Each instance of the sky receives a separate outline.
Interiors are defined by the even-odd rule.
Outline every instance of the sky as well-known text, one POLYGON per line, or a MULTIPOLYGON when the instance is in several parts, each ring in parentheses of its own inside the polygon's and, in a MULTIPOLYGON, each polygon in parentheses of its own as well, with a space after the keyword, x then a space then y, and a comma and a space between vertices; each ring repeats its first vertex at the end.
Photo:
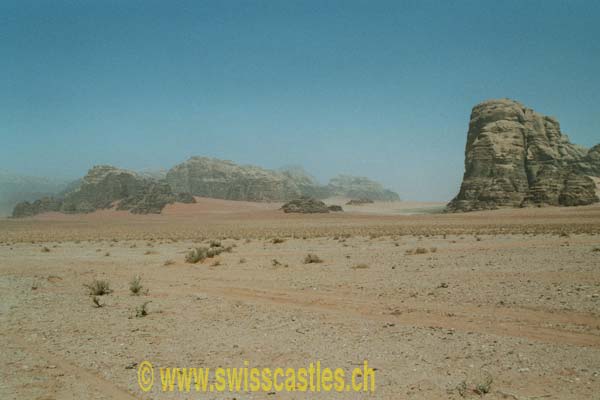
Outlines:
POLYGON ((573 142, 589 147, 600 141, 600 1, 507 0, 503 1, 386 1, 320 0, 204 1, 104 0, 100 1, 0 0, 0 169, 28 175, 78 178, 95 164, 109 164, 131 169, 169 168, 196 154, 273 168, 299 164, 323 182, 340 173, 367 176, 398 192, 404 200, 448 201, 457 193, 464 170, 464 149, 471 107, 489 98, 513 98, 541 113, 557 117, 573 142))

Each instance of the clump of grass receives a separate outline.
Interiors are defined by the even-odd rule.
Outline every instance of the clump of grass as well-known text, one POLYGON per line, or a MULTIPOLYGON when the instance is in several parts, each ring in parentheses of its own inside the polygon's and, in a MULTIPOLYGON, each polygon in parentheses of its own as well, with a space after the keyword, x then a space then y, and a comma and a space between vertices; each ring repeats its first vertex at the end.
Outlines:
POLYGON ((365 263, 360 263, 355 265, 351 268, 354 269, 367 269, 370 267, 365 263))
MULTIPOLYGON (((142 293, 143 291, 143 286, 141 283, 141 276, 139 275, 135 275, 129 283, 129 288, 133 296, 134 295, 138 295, 142 293)), ((146 293, 149 291, 147 290, 144 292, 146 293)))
POLYGON ((310 253, 305 256, 304 261, 305 264, 316 263, 322 263, 323 261, 321 258, 314 254, 310 254, 310 253))
POLYGON ((244 258, 240 258, 239 260, 239 264, 243 264, 246 263, 247 260, 244 258))
POLYGON ((437 252, 437 248, 436 247, 432 247, 428 250, 432 253, 436 253, 437 252))
POLYGON ((45 246, 41 248, 41 252, 46 253, 52 251, 47 247, 45 246))
POLYGON ((220 240, 211 240, 209 243, 209 247, 212 248, 223 247, 220 240))
POLYGON ((276 237, 271 240, 271 242, 274 244, 280 244, 285 242, 285 239, 277 237, 276 237))
POLYGON ((107 257, 110 256, 110 252, 107 252, 103 255, 107 257))
POLYGON ((600 247, 597 247, 593 249, 592 252, 600 252, 600 247))
POLYGON ((166 266, 172 265, 176 263, 174 262, 176 261, 169 259, 165 261, 163 265, 166 266))
POLYGON ((136 317, 139 318, 144 317, 148 315, 148 308, 147 310, 148 304, 152 301, 147 301, 143 303, 140 306, 136 307, 136 317))
POLYGON ((98 296, 107 295, 113 292, 110 288, 109 282, 104 280, 96 280, 96 279, 89 284, 83 284, 88 290, 90 295, 94 296, 98 296))

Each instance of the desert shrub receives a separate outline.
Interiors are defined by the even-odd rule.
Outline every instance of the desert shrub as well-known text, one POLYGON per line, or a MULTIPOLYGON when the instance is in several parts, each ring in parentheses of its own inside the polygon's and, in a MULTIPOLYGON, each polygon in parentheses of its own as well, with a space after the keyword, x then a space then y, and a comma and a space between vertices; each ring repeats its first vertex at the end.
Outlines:
POLYGON ((174 262, 176 261, 169 259, 165 261, 163 265, 166 266, 172 265, 176 263, 174 262))
POLYGON ((132 294, 134 295, 138 295, 142 293, 143 285, 142 287, 141 280, 141 276, 137 275, 132 278, 132 279, 129 283, 129 288, 132 294))
POLYGON ((152 301, 147 301, 143 303, 140 306, 136 307, 136 317, 139 318, 144 317, 148 315, 148 308, 147 310, 148 304, 152 301))
POLYGON ((432 247, 428 250, 432 253, 436 253, 437 252, 437 248, 436 247, 432 247))
POLYGON ((210 247, 213 248, 222 247, 221 241, 217 240, 211 240, 209 244, 210 247))
POLYGON ((351 268, 354 269, 367 269, 370 267, 365 263, 360 263, 355 265, 351 268))
POLYGON ((320 263, 324 261, 321 258, 314 254, 307 254, 304 259, 304 263, 306 264, 315 263, 320 263))
POLYGON ((185 261, 188 263, 196 263, 200 261, 202 261, 207 258, 207 254, 208 250, 206 247, 198 247, 191 250, 186 254, 185 261))
POLYGON ((275 238, 274 238, 270 241, 274 244, 278 244, 286 242, 285 241, 285 239, 277 237, 275 238))
POLYGON ((111 293, 112 291, 110 288, 109 282, 104 280, 95 280, 88 284, 84 284, 84 285, 88 290, 90 295, 97 296, 107 295, 111 293))

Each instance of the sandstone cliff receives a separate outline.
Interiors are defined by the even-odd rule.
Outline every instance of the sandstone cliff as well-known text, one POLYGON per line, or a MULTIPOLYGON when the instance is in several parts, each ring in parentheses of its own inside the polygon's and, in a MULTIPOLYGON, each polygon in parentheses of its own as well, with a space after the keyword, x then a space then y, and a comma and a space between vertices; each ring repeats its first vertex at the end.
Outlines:
POLYGON ((597 201, 595 183, 588 175, 598 176, 600 171, 599 145, 589 150, 571 143, 566 135, 562 134, 559 123, 555 118, 541 115, 513 100, 503 99, 486 101, 474 107, 471 116, 465 153, 465 172, 459 194, 448 204, 449 211, 465 211, 534 205, 586 205, 597 201))

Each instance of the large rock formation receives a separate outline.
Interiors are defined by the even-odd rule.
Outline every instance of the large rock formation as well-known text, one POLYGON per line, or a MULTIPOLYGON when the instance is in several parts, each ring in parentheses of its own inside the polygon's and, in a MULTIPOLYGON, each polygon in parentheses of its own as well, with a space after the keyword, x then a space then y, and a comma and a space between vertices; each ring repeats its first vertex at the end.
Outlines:
POLYGON ((92 167, 88 172, 77 189, 67 194, 66 195, 63 202, 62 211, 69 213, 85 213, 112 207, 114 202, 134 195, 145 190, 149 184, 150 180, 144 178, 131 171, 121 169, 106 165, 101 165, 92 167))
POLYGON ((190 194, 181 193, 175 194, 165 181, 158 181, 138 174, 134 172, 106 165, 94 166, 78 184, 65 194, 63 198, 43 198, 32 203, 24 202, 17 204, 13 211, 13 217, 25 217, 49 211, 60 211, 66 213, 88 213, 100 209, 111 208, 116 205, 118 210, 128 210, 134 213, 144 214, 151 213, 160 213, 166 205, 176 202, 196 202, 190 194))
POLYGON ((595 192, 595 182, 586 175, 600 176, 600 147, 596 146, 589 150, 571 143, 566 135, 562 134, 557 119, 541 115, 513 100, 502 99, 486 101, 474 107, 471 116, 465 153, 465 172, 459 194, 448 204, 449 211, 465 211, 534 205, 585 205, 598 201, 595 192))
POLYGON ((398 194, 390 190, 386 189, 380 184, 365 177, 357 177, 346 175, 339 175, 331 179, 328 185, 330 193, 334 196, 339 196, 356 199, 366 199, 384 201, 399 201, 400 199, 398 194))
POLYGON ((175 191, 188 192, 194 195, 206 197, 234 200, 261 201, 282 201, 301 196, 301 191, 288 176, 282 173, 253 166, 241 166, 232 162, 204 157, 192 157, 187 161, 172 168, 167 174, 166 180, 175 191))
POLYGON ((321 185, 313 178, 300 168, 289 168, 278 171, 270 170, 254 166, 243 166, 227 161, 204 157, 193 157, 183 163, 172 168, 167 174, 167 181, 175 191, 184 191, 199 196, 232 200, 261 201, 285 201, 304 196, 322 199, 333 196, 356 197, 366 197, 378 200, 399 200, 399 196, 378 183, 362 177, 340 176, 332 179, 328 185, 321 185))

